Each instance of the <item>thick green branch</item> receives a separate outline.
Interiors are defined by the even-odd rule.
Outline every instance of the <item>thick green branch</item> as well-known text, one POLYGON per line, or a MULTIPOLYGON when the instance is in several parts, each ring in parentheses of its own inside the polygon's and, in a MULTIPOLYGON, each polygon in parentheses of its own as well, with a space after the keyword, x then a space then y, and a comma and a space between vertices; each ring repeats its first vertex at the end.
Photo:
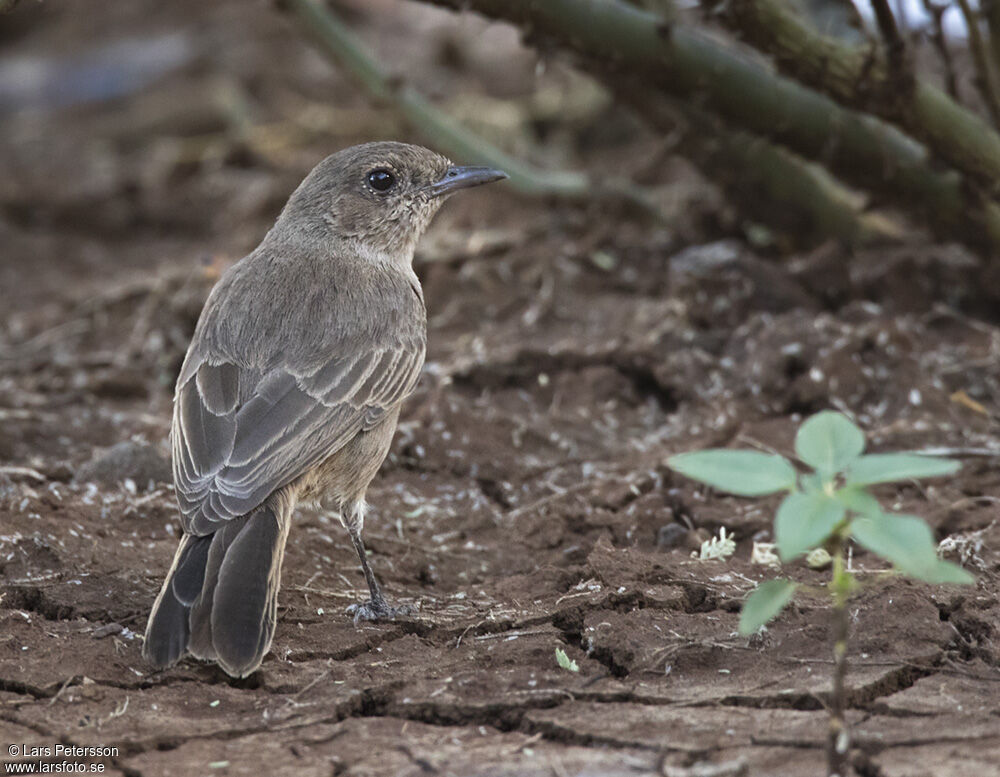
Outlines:
POLYGON ((818 164, 811 163, 794 153, 759 136, 728 128, 709 114, 690 104, 659 95, 652 95, 625 78, 607 80, 610 88, 652 126, 665 132, 677 134, 677 150, 720 186, 741 211, 764 223, 809 242, 835 238, 848 244, 859 245, 897 240, 902 236, 898 225, 878 214, 865 212, 865 197, 848 189, 818 164))
MULTIPOLYGON (((645 79, 644 83, 716 113, 736 127, 784 144, 806 157, 817 160, 848 183, 874 192, 914 213, 939 233, 1000 255, 1000 207, 970 191, 958 174, 933 169, 922 146, 876 119, 843 108, 829 98, 771 71, 704 33, 680 23, 668 25, 653 14, 615 0, 423 0, 458 10, 469 9, 519 25, 534 37, 544 37, 579 54, 582 65, 601 74, 623 71, 645 79)), ((744 5, 751 0, 731 0, 731 4, 744 5)), ((994 155, 1000 171, 1000 146, 994 155)), ((982 146, 984 139, 976 137, 973 147, 982 146)))
POLYGON ((990 192, 1000 187, 1000 135, 985 121, 934 86, 920 79, 915 80, 906 88, 893 78, 881 54, 868 48, 859 48, 819 33, 802 17, 780 0, 728 0, 717 5, 716 18, 758 49, 773 56, 781 71, 845 104, 888 119, 927 145, 936 156, 946 161, 971 179, 985 184, 990 192))

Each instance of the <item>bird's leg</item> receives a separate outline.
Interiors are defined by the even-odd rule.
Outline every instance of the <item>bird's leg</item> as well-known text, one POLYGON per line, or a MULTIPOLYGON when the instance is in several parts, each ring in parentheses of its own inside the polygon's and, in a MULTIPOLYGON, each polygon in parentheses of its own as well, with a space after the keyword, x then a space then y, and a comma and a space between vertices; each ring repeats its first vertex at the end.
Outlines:
POLYGON ((358 554, 370 593, 370 599, 362 603, 352 605, 346 609, 349 615, 353 615, 355 624, 362 620, 372 621, 393 619, 397 616, 410 614, 413 610, 411 606, 392 607, 387 602, 375 575, 371 568, 361 534, 364 520, 364 508, 363 503, 351 509, 349 518, 345 522, 355 548, 358 554))
POLYGON ((371 597, 370 604, 377 610, 381 610, 388 609, 380 586, 367 558, 367 553, 360 532, 352 528, 350 531, 352 541, 359 556, 364 574, 370 591, 371 597))

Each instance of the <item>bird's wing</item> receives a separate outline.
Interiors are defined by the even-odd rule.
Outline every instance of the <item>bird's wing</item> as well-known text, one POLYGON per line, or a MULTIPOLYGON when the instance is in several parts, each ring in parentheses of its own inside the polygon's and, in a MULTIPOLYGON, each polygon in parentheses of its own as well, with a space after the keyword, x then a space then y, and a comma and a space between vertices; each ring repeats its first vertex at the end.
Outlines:
POLYGON ((185 532, 201 535, 217 530, 219 523, 250 512, 276 490, 308 471, 350 441, 358 432, 372 428, 413 389, 422 366, 425 348, 423 338, 415 336, 384 346, 331 358, 317 367, 299 371, 287 364, 266 371, 250 369, 204 355, 187 362, 175 399, 172 436, 175 484, 185 532))

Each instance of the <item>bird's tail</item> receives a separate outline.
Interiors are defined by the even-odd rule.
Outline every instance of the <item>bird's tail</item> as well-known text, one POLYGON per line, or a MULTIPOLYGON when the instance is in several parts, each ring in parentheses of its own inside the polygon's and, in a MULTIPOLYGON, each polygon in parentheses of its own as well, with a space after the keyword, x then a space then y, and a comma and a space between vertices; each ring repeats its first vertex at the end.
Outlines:
POLYGON ((196 657, 216 661, 231 676, 244 677, 256 670, 270 647, 274 632, 281 567, 295 496, 279 491, 252 513, 227 522, 214 533, 201 537, 185 534, 151 613, 146 632, 143 655, 155 667, 169 666, 188 652, 196 657))

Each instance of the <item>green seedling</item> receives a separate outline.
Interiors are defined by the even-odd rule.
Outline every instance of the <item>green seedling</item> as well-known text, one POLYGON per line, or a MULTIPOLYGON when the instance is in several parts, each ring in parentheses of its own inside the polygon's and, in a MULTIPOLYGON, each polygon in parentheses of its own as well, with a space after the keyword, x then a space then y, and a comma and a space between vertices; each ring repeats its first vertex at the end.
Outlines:
MULTIPOLYGON (((960 465, 957 461, 911 453, 864 454, 865 440, 862 431, 842 414, 825 410, 802 423, 795 440, 795 454, 811 471, 801 474, 786 457, 761 452, 719 449, 681 454, 667 460, 672 470, 728 493, 751 497, 787 492, 774 517, 774 544, 783 563, 824 549, 832 558, 831 577, 827 587, 832 603, 831 629, 834 643, 834 670, 827 752, 829 774, 845 774, 850 737, 844 719, 848 618, 847 601, 858 584, 844 561, 848 541, 853 541, 890 563, 900 574, 929 583, 973 583, 973 577, 959 566, 939 559, 931 530, 921 518, 884 511, 867 487, 882 483, 954 474, 960 465)), ((784 578, 761 583, 745 601, 738 629, 744 634, 752 634, 778 615, 795 595, 798 584, 784 578)))
POLYGON ((565 651, 560 648, 555 648, 555 656, 558 666, 563 669, 574 672, 579 672, 579 667, 576 661, 569 658, 565 651))

